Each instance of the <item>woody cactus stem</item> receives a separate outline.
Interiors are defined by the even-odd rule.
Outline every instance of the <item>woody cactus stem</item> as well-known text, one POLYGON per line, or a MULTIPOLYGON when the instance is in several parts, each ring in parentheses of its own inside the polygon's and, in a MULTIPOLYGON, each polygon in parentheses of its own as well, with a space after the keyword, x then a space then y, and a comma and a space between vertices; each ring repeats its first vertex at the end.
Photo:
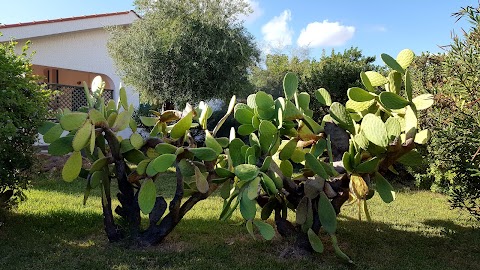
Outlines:
MULTIPOLYGON (((120 145, 114 133, 108 128, 104 128, 105 138, 106 139, 110 147, 111 154, 114 160, 115 168, 115 173, 117 178, 119 190, 117 197, 121 205, 117 207, 115 211, 126 220, 129 226, 130 233, 133 235, 137 235, 139 231, 140 221, 140 211, 132 185, 128 181, 126 169, 127 167, 124 159, 120 151, 120 145)), ((110 213, 111 211, 111 205, 110 207, 110 213)))

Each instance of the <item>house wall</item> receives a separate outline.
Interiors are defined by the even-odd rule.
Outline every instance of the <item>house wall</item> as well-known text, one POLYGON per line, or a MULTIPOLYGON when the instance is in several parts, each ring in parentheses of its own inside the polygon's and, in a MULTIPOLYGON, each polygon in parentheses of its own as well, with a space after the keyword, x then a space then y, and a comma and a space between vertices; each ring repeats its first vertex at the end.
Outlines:
MULTIPOLYGON (((118 100, 118 91, 121 80, 115 73, 115 69, 113 61, 109 56, 106 45, 109 38, 109 33, 104 28, 66 33, 49 36, 30 38, 31 43, 30 46, 31 51, 36 51, 32 59, 32 64, 43 66, 55 67, 61 69, 74 70, 105 75, 104 80, 109 82, 110 89, 114 89, 114 99, 118 100)), ((129 102, 138 108, 139 102, 139 95, 131 87, 126 87, 129 102)), ((20 53, 26 40, 18 40, 16 50, 20 53)), ((91 81, 88 82, 89 86, 91 81)))
MULTIPOLYGON (((84 81, 88 83, 93 81, 96 76, 103 76, 106 80, 106 76, 103 74, 87 72, 65 69, 60 69, 56 67, 33 65, 32 68, 34 74, 41 77, 41 82, 50 83, 56 83, 66 85, 79 86, 83 86, 84 81), (46 77, 50 76, 50 80, 46 77), (58 77, 56 76, 58 71, 58 77)), ((105 83, 105 89, 114 89, 108 79, 105 83)))

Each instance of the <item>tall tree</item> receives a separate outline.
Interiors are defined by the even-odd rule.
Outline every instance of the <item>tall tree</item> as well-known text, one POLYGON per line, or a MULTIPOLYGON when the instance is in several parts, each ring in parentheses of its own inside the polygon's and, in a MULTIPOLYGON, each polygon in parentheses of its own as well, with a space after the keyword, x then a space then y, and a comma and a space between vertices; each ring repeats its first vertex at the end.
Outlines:
POLYGON ((238 19, 239 15, 248 13, 249 8, 245 1, 203 0, 160 0, 156 1, 144 0, 135 1, 136 9, 142 18, 133 23, 128 29, 120 27, 112 29, 112 36, 108 45, 109 51, 124 82, 136 88, 147 101, 157 103, 168 101, 181 104, 187 101, 195 101, 212 98, 227 98, 234 94, 253 89, 248 80, 247 69, 258 60, 259 52, 255 45, 253 36, 246 30, 238 19))

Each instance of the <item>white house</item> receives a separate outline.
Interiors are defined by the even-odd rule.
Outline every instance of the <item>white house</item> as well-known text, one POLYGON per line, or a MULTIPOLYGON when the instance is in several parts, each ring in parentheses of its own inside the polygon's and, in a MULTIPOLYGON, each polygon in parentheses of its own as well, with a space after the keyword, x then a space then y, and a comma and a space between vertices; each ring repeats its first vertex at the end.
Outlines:
MULTIPOLYGON (((133 11, 119 12, 84 16, 4 25, 0 25, 0 30, 3 34, 0 38, 0 42, 6 42, 13 38, 19 42, 16 49, 20 53, 23 45, 27 40, 31 41, 31 50, 36 52, 32 60, 34 73, 43 77, 50 86, 65 92, 58 105, 60 107, 69 107, 75 109, 79 107, 79 100, 83 98, 82 93, 79 88, 85 80, 89 86, 95 76, 100 75, 106 83, 105 88, 111 90, 105 92, 107 97, 117 100, 120 78, 116 75, 113 61, 109 56, 106 45, 109 38, 109 34, 105 27, 112 26, 127 26, 140 17, 133 11)), ((139 95, 132 90, 127 88, 128 101, 138 107, 139 102, 139 95)))

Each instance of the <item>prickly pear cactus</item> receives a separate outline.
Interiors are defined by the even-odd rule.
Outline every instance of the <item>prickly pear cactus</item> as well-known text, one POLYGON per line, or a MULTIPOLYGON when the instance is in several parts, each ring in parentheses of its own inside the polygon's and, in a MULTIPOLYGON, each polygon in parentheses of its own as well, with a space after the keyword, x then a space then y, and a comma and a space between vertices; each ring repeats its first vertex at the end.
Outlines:
POLYGON ((196 109, 187 104, 184 111, 169 110, 162 112, 152 111, 153 117, 141 117, 142 124, 152 128, 149 134, 140 133, 132 116, 134 110, 133 106, 128 104, 125 88, 120 87, 118 103, 111 100, 106 104, 101 96, 104 84, 98 76, 93 82, 92 89, 97 89, 92 95, 86 85, 84 90, 89 105, 76 112, 72 112, 66 109, 58 114, 58 123, 46 123, 44 138, 45 142, 50 143, 48 150, 51 155, 70 155, 62 170, 62 176, 65 181, 72 181, 78 178, 86 179, 85 204, 92 189, 97 188, 101 189, 105 229, 110 241, 117 241, 125 235, 114 222, 111 203, 111 182, 117 179, 119 190, 117 196, 121 205, 114 210, 129 223, 129 234, 137 238, 141 244, 151 245, 158 244, 178 223, 188 210, 199 201, 208 197, 218 186, 211 180, 216 178, 215 165, 224 159, 223 150, 228 144, 228 138, 214 138, 215 134, 233 110, 235 102, 234 96, 227 113, 219 122, 212 133, 206 130, 207 119, 212 115, 212 109, 202 101, 196 109), (169 204, 158 194, 155 183, 161 179, 163 173, 172 167, 176 170, 176 189, 174 197, 169 204), (191 128, 202 128, 206 134, 204 145, 199 146, 189 133, 191 128), (140 212, 149 215, 149 226, 144 232, 140 226, 140 212), (118 133, 129 128, 132 132, 129 138, 122 138, 118 133), (89 159, 92 164, 90 168, 81 167, 83 157, 89 159), (182 204, 184 196, 186 201, 182 204))
POLYGON ((335 234, 337 225, 336 218, 341 206, 348 201, 359 204, 359 218, 362 210, 370 220, 366 201, 373 196, 375 189, 385 202, 390 203, 396 198, 392 187, 383 176, 397 162, 408 164, 416 163, 421 157, 414 149, 416 144, 426 143, 430 131, 418 129, 417 111, 428 108, 433 102, 432 95, 423 95, 413 98, 408 67, 415 56, 411 50, 402 50, 395 59, 383 53, 382 58, 392 71, 386 76, 371 70, 360 74, 364 88, 348 88, 348 101, 345 106, 332 101, 327 90, 321 88, 315 92, 315 97, 323 106, 329 106, 329 112, 319 124, 312 118, 313 112, 308 108, 312 97, 307 93, 297 91, 298 81, 294 73, 287 73, 283 81, 284 96, 275 100, 269 95, 261 91, 248 97, 246 103, 238 103, 234 109, 234 117, 241 124, 237 131, 232 130, 228 147, 225 152, 227 158, 218 163, 216 171, 221 178, 214 181, 222 184, 220 191, 225 201, 220 220, 228 219, 237 207, 246 221, 247 230, 255 238, 255 227, 265 239, 270 240, 276 232, 266 220, 273 215, 278 232, 283 236, 295 235, 306 240, 308 248, 323 252, 323 244, 318 235, 321 228, 331 236, 331 242, 337 255, 348 261, 352 261, 339 248, 335 234), (340 161, 333 160, 330 137, 323 130, 329 121, 346 131, 349 137, 349 149, 340 161), (295 225, 287 221, 288 209, 294 210, 295 225), (237 134, 247 139, 235 138, 237 134), (300 168, 297 174, 293 168, 300 168))

